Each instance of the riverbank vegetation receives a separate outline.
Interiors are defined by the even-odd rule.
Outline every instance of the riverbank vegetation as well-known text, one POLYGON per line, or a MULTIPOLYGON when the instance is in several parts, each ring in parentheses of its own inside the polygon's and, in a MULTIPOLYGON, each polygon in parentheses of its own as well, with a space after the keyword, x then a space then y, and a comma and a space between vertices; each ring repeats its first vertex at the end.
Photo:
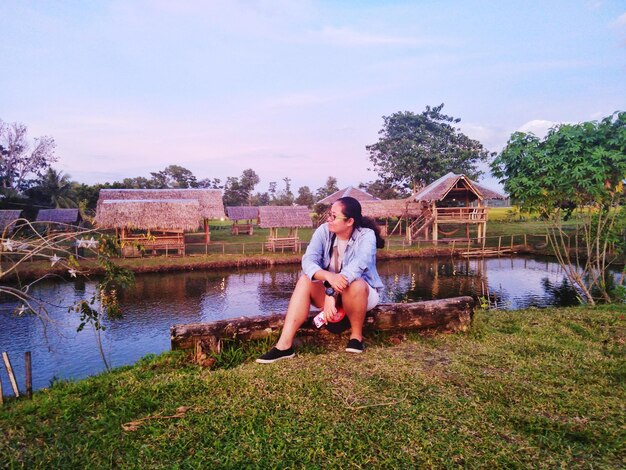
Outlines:
POLYGON ((266 344, 230 347, 221 364, 229 368, 211 371, 194 366, 182 352, 144 358, 135 365, 75 383, 55 382, 50 389, 35 393, 33 400, 11 400, 0 409, 0 455, 6 468, 112 467, 155 468, 214 466, 231 468, 314 467, 454 467, 617 468, 625 466, 626 418, 624 407, 626 368, 626 325, 624 307, 609 306, 517 311, 477 311, 470 333, 449 335, 390 334, 368 337, 365 355, 346 355, 341 341, 329 347, 300 349, 296 359, 263 366, 250 361, 266 344))

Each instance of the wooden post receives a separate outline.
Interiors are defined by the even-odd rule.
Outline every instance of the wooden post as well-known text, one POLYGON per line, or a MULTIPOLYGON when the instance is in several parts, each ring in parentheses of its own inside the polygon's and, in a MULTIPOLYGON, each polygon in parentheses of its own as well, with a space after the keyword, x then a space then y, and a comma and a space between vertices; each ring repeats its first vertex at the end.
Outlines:
POLYGON ((527 246, 527 235, 525 232, 524 237, 524 246, 527 246))
POLYGON ((0 405, 3 405, 4 401, 3 400, 3 392, 2 383, 0 379, 0 405))
POLYGON ((515 236, 511 235, 510 248, 512 252, 513 249, 513 243, 514 237, 515 236))
POLYGON ((2 352, 3 361, 9 377, 10 382, 16 397, 19 397, 19 391, 16 380, 10 360, 7 352, 2 352))
POLYGON ((32 369, 31 352, 26 350, 25 355, 25 375, 26 393, 28 399, 32 399, 32 369))
POLYGON ((499 236, 498 239, 498 248, 497 250, 499 255, 501 248, 501 242, 502 236, 499 236))

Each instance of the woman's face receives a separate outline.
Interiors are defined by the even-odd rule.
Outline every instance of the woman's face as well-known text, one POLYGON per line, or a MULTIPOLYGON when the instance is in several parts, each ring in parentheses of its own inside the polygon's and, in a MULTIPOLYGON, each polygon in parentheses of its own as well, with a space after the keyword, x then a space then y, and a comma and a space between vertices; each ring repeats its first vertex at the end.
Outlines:
POLYGON ((343 212, 343 205, 339 202, 335 202, 332 206, 329 214, 327 219, 328 223, 329 231, 333 233, 340 234, 347 234, 348 236, 351 234, 354 220, 345 216, 343 212))

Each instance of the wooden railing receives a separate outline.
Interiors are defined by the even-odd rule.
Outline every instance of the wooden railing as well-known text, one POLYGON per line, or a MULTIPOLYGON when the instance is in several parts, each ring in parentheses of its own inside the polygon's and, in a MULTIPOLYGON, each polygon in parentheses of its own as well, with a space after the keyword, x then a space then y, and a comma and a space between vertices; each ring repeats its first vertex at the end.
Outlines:
POLYGON ((487 221, 487 207, 451 207, 447 208, 436 208, 436 221, 439 223, 451 222, 460 223, 475 223, 487 221))
POLYGON ((299 251, 299 239, 296 237, 278 237, 274 238, 269 238, 265 245, 266 248, 271 251, 275 251, 287 249, 293 250, 294 252, 299 251))

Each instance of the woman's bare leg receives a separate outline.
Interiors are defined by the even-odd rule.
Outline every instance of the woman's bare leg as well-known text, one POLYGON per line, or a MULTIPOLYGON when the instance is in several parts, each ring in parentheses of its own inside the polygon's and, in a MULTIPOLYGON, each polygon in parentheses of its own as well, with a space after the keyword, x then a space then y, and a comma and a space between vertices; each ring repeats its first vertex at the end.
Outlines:
POLYGON ((362 341, 362 332, 366 313, 369 290, 369 285, 362 279, 357 279, 351 283, 348 287, 342 294, 342 302, 344 310, 350 321, 351 327, 351 339, 353 338, 362 341))
POLYGON ((324 287, 322 282, 312 282, 306 275, 302 275, 299 279, 290 300, 282 331, 276 347, 281 350, 285 350, 291 347, 297 331, 300 327, 307 319, 312 301, 317 306, 323 305, 324 299, 324 287))

